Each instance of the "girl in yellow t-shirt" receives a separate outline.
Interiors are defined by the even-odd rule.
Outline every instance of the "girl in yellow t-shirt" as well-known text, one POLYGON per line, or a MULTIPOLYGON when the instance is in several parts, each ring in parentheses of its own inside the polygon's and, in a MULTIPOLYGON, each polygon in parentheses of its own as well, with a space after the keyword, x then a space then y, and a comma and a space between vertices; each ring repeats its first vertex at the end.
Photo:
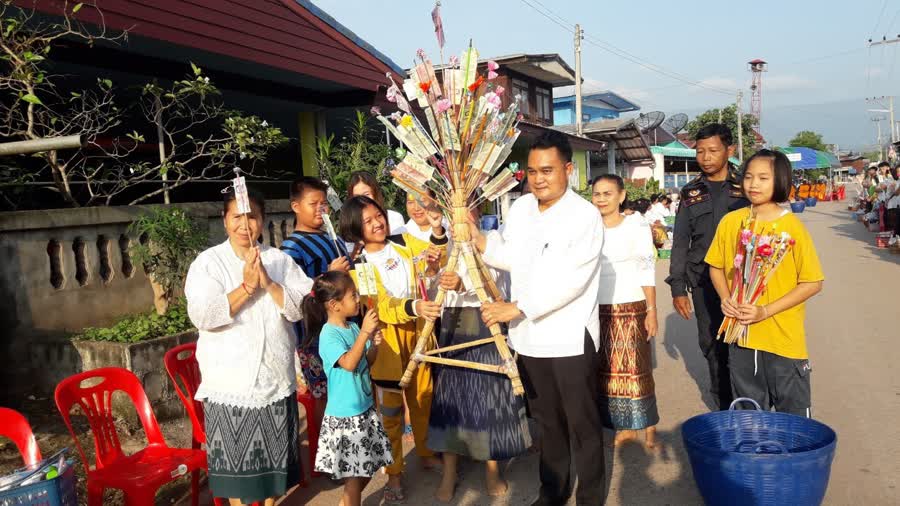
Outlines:
POLYGON ((802 222, 793 214, 778 205, 788 200, 791 180, 791 163, 782 152, 762 149, 744 163, 743 192, 753 206, 729 213, 721 220, 705 260, 710 266, 710 277, 722 301, 723 315, 737 318, 741 324, 749 325, 749 339, 745 347, 732 344, 729 354, 729 368, 735 397, 748 397, 754 399, 764 408, 809 417, 811 404, 810 371, 804 328, 805 301, 821 291, 824 277, 812 239, 802 222), (765 292, 756 304, 739 304, 731 300, 730 281, 733 277, 737 240, 743 225, 752 212, 755 216, 757 227, 772 227, 779 232, 787 232, 795 241, 795 245, 776 270, 769 281, 765 292))

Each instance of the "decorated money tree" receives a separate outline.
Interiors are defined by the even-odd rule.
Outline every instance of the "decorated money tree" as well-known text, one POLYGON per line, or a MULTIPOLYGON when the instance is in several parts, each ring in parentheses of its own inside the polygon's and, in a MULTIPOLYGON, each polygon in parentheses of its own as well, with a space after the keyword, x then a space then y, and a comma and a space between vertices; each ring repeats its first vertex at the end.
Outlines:
MULTIPOLYGON (((391 173, 393 183, 427 206, 441 210, 453 228, 453 245, 446 269, 455 272, 460 261, 464 263, 481 302, 497 301, 501 295, 471 239, 469 228, 470 211, 485 202, 495 200, 516 186, 515 167, 503 166, 520 133, 517 127, 519 117, 518 100, 512 100, 507 108, 502 108, 503 87, 495 85, 497 64, 489 61, 487 74, 478 73, 478 51, 470 45, 459 57, 451 57, 450 62, 437 70, 422 49, 417 52, 416 63, 402 83, 398 83, 388 74, 391 84, 387 91, 387 99, 397 105, 398 111, 386 117, 378 113, 377 118, 405 147, 391 173), (427 128, 416 115, 417 111, 424 116, 427 128), (421 112, 413 109, 414 102, 421 112)), ((406 387, 420 363, 437 363, 505 374, 510 378, 515 393, 521 395, 523 390, 517 369, 500 326, 496 324, 490 327, 492 337, 446 348, 427 350, 435 323, 429 322, 420 336, 408 368, 401 381, 401 386, 406 387), (482 345, 492 342, 496 345, 503 361, 500 366, 443 358, 441 353, 462 348, 482 345)), ((435 300, 443 304, 445 291, 441 288, 435 300)))

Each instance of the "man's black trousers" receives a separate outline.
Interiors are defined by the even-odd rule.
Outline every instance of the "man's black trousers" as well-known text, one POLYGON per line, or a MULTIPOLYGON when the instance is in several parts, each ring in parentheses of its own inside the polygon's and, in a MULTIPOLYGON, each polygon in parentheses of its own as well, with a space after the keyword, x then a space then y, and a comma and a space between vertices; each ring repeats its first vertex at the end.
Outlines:
POLYGON ((600 410, 599 359, 590 335, 584 331, 584 355, 556 358, 538 358, 518 356, 519 371, 525 387, 531 415, 540 429, 540 477, 541 483, 539 504, 564 505, 570 497, 575 479, 569 471, 573 460, 578 478, 577 505, 601 505, 605 499, 605 473, 602 420, 600 410))
POLYGON ((716 334, 724 316, 721 310, 721 301, 711 281, 707 280, 692 289, 692 297, 695 315, 697 320, 699 345, 702 353, 707 360, 711 384, 710 391, 717 402, 720 410, 724 410, 728 408, 733 399, 728 363, 729 351, 729 346, 722 341, 716 339, 716 334))

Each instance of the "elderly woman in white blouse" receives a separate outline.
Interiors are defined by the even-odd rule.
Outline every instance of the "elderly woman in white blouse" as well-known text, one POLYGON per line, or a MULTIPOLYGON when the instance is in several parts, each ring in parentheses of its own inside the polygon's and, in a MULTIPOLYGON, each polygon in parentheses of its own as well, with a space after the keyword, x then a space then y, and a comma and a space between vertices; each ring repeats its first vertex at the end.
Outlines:
POLYGON ((655 251, 650 227, 641 219, 622 215, 619 210, 626 197, 624 182, 618 175, 607 174, 598 177, 592 183, 592 201, 601 213, 606 230, 601 255, 601 279, 599 292, 600 336, 600 370, 604 425, 617 431, 614 444, 637 438, 637 430, 646 429, 646 446, 655 447, 655 427, 659 420, 653 378, 650 340, 656 335, 658 328, 655 287, 655 251))
POLYGON ((210 488, 214 497, 228 497, 232 506, 262 501, 268 506, 300 480, 297 431, 298 419, 294 362, 296 339, 291 323, 300 320, 302 297, 311 290, 312 282, 287 255, 258 241, 265 219, 265 202, 251 191, 251 212, 245 216, 238 213, 233 193, 226 197, 224 205, 224 226, 228 237, 226 241, 202 252, 192 264, 187 275, 185 290, 189 317, 200 332, 196 355, 203 378, 195 397, 204 402, 210 488))

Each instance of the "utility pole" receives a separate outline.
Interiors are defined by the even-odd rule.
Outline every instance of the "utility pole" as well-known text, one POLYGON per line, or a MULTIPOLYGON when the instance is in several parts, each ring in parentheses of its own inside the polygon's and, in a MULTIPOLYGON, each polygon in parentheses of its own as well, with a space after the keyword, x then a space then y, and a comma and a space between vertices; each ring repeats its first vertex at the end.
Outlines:
POLYGON ((896 36, 898 37, 892 39, 888 39, 884 37, 879 41, 874 41, 871 39, 868 40, 869 47, 880 45, 887 45, 896 43, 900 43, 900 35, 896 36))
POLYGON ((743 162, 743 143, 742 120, 742 98, 743 92, 740 90, 738 90, 736 100, 737 125, 738 143, 738 157, 739 161, 743 162))
POLYGON ((877 143, 879 147, 879 162, 884 158, 882 158, 883 150, 882 137, 880 123, 884 118, 880 117, 872 117, 871 120, 872 122, 876 123, 877 129, 877 143))
POLYGON ((581 60, 583 33, 580 24, 575 24, 575 61, 576 65, 575 72, 575 115, 576 135, 583 136, 582 90, 581 60))
POLYGON ((723 109, 721 108, 719 108, 718 113, 718 123, 721 124, 723 120, 723 109))
POLYGON ((894 96, 883 96, 879 97, 866 98, 866 102, 874 102, 878 104, 882 107, 885 107, 883 100, 888 99, 888 105, 883 109, 869 109, 868 112, 881 112, 889 114, 890 140, 892 143, 897 141, 896 126, 894 118, 894 96))

